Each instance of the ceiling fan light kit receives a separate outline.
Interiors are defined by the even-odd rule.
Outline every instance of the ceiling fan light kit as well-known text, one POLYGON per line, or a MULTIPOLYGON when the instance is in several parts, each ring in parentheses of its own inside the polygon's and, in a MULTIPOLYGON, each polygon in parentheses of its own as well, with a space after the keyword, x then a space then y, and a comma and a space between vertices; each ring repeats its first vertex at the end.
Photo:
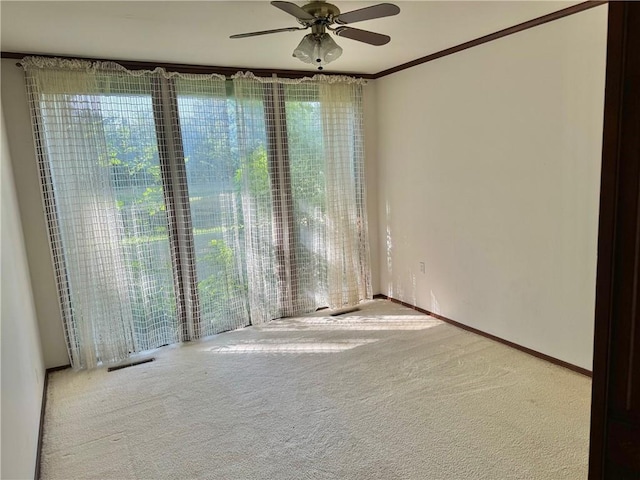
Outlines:
POLYGON ((322 70, 323 66, 335 60, 341 56, 343 50, 330 36, 327 32, 322 34, 307 34, 293 52, 293 56, 306 63, 316 65, 318 70, 322 70))
POLYGON ((284 1, 271 1, 272 5, 295 17, 302 27, 290 27, 233 35, 229 38, 243 38, 274 33, 312 29, 312 33, 305 35, 300 43, 293 52, 293 56, 306 63, 316 65, 318 70, 322 70, 323 66, 335 60, 341 56, 342 50, 325 30, 328 30, 336 35, 376 46, 384 45, 390 41, 389 36, 355 28, 343 26, 351 23, 396 15, 400 12, 400 8, 393 4, 385 3, 363 8, 342 14, 336 6, 325 1, 314 1, 301 7, 293 3, 284 1), (333 24, 338 24, 338 28, 332 28, 333 24))

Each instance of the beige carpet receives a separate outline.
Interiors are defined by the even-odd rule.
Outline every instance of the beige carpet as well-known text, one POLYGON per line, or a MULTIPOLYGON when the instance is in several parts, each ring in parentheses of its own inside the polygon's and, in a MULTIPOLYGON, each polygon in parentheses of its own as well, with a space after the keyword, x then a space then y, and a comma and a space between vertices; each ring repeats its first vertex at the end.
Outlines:
POLYGON ((182 479, 193 478, 224 479, 572 479, 586 479, 589 423, 590 379, 389 302, 378 300, 366 304, 360 312, 338 317, 313 316, 275 321, 263 327, 251 327, 190 345, 160 349, 154 362, 109 373, 103 370, 77 373, 68 370, 53 374, 50 379, 42 456, 42 478, 49 479, 114 478, 182 479))

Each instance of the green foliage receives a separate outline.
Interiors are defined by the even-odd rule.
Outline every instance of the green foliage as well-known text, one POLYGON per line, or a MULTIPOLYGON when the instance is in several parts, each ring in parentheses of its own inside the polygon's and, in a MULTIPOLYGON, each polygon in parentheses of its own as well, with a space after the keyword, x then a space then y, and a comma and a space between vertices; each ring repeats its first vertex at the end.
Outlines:
POLYGON ((240 190, 244 185, 249 193, 256 197, 260 197, 270 194, 270 179, 269 177, 267 151, 262 144, 254 150, 250 156, 236 172, 234 178, 235 183, 240 190))
POLYGON ((292 190, 295 208, 296 221, 300 224, 308 224, 312 219, 314 208, 324 210, 326 198, 325 187, 321 111, 319 102, 290 100, 286 102, 287 126, 287 132, 292 190))
POLYGON ((163 212, 167 209, 164 203, 163 190, 161 185, 155 185, 146 188, 141 197, 135 200, 136 203, 143 204, 147 209, 149 216, 154 216, 159 212, 163 212))
POLYGON ((213 307, 214 311, 222 307, 234 298, 243 294, 245 290, 244 285, 239 282, 238 276, 235 270, 235 259, 233 251, 223 240, 218 239, 214 239, 209 242, 209 251, 201 258, 206 270, 212 272, 209 276, 199 282, 198 285, 199 291, 203 305, 209 310, 213 307))
MULTIPOLYGON (((116 207, 122 212, 125 226, 135 223, 137 227, 135 233, 151 229, 157 229, 157 221, 152 218, 166 210, 162 186, 162 174, 160 169, 153 117, 145 114, 144 108, 126 117, 118 114, 106 115, 103 119, 103 125, 106 138, 107 158, 98 159, 100 165, 111 170, 111 178, 117 193, 116 207)), ((135 232, 128 230, 131 235, 135 232)))
POLYGON ((181 128, 184 134, 183 139, 184 154, 189 160, 187 167, 188 176, 190 184, 196 184, 200 183, 209 184, 213 181, 221 183, 230 182, 238 166, 237 142, 233 141, 235 137, 235 123, 233 119, 235 112, 235 107, 230 99, 216 96, 201 96, 202 85, 188 85, 188 81, 181 79, 179 89, 189 93, 178 97, 178 103, 181 128))
POLYGON ((209 242, 211 249, 207 254, 203 256, 203 260, 216 267, 220 270, 224 270, 226 274, 228 269, 232 267, 233 261, 233 252, 231 248, 227 246, 223 240, 214 239, 209 242))

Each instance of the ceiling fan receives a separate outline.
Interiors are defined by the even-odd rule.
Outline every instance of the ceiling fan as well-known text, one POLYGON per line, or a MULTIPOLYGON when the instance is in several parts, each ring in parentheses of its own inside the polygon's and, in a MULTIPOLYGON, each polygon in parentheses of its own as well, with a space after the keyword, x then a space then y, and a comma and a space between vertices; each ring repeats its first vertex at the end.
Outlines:
POLYGON ((367 7, 345 13, 341 13, 337 6, 322 0, 318 0, 306 4, 301 7, 293 3, 285 1, 270 1, 272 5, 295 17, 302 27, 290 27, 239 34, 229 36, 233 39, 250 37, 274 33, 304 30, 311 28, 311 33, 306 35, 294 51, 293 56, 306 63, 317 65, 319 70, 323 70, 323 66, 337 59, 342 54, 342 48, 338 46, 326 31, 328 30, 336 35, 376 46, 387 44, 390 40, 390 36, 351 27, 345 25, 357 22, 396 15, 401 11, 395 4, 385 3, 367 7))

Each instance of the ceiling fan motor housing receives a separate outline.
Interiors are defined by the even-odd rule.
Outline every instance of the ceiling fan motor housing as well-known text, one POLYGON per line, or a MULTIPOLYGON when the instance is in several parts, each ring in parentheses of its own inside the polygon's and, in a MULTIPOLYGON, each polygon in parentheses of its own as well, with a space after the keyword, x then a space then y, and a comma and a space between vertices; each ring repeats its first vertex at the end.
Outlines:
POLYGON ((316 21, 298 19, 298 22, 305 25, 313 25, 319 23, 326 25, 333 23, 333 18, 338 16, 340 12, 339 8, 333 4, 322 1, 316 1, 303 5, 301 8, 308 13, 316 18, 316 21))

